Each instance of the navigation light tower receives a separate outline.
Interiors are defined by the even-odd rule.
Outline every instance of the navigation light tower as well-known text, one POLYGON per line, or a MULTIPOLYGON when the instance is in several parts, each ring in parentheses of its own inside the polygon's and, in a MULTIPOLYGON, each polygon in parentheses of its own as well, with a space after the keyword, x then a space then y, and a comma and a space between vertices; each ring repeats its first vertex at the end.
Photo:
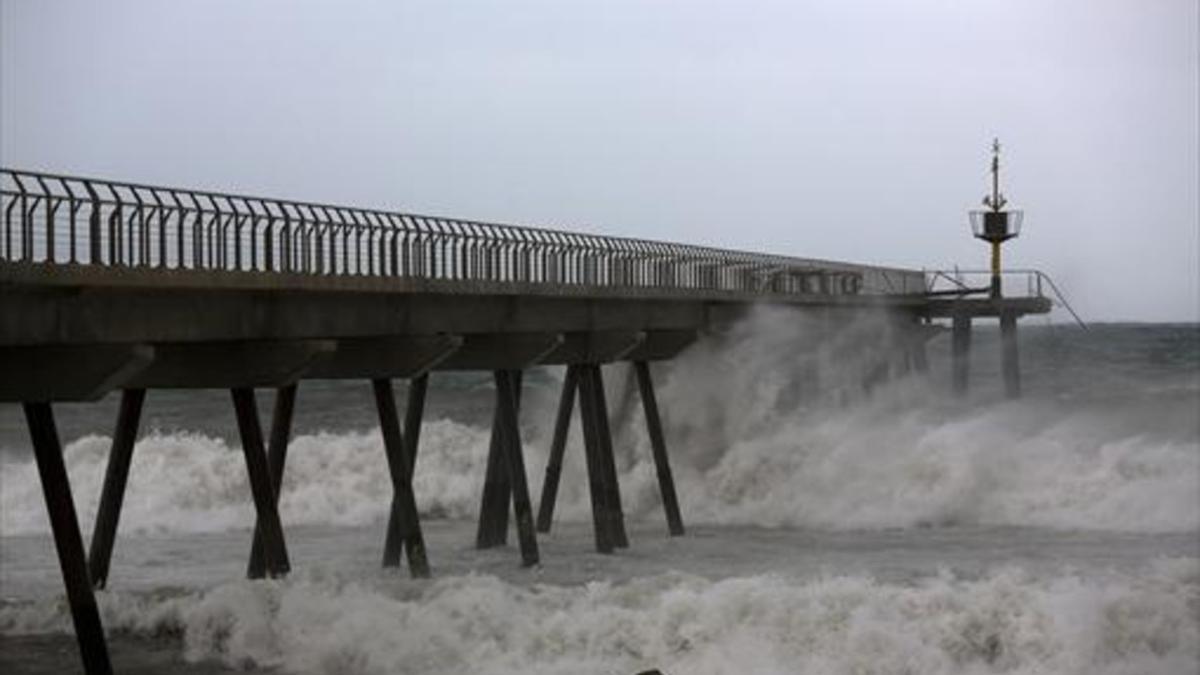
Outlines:
POLYGON ((1019 210, 1004 210, 1007 200, 999 190, 999 155, 1001 147, 998 139, 994 139, 992 148, 993 154, 991 165, 992 183, 992 193, 983 198, 982 203, 988 209, 970 211, 970 219, 974 236, 991 244, 991 281, 990 294, 992 298, 1001 298, 1001 244, 1019 235, 1023 213, 1019 210))

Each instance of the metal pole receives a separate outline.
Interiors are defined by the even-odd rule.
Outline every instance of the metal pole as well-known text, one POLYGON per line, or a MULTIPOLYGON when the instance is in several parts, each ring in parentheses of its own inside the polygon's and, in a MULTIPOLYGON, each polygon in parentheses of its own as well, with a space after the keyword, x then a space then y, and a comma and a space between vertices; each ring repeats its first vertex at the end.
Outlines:
POLYGON ((112 670, 104 633, 90 580, 84 549, 66 470, 50 404, 45 402, 26 402, 23 406, 31 438, 65 588, 85 672, 89 675, 111 675, 112 670))
POLYGON ((1001 278, 1001 241, 992 241, 991 244, 992 249, 991 254, 991 275, 990 297, 994 299, 998 299, 1002 297, 1001 278))
POLYGON ((92 542, 89 550, 88 565, 94 587, 102 590, 106 585, 116 533, 145 395, 145 389, 129 389, 123 391, 107 469, 93 532, 92 542))

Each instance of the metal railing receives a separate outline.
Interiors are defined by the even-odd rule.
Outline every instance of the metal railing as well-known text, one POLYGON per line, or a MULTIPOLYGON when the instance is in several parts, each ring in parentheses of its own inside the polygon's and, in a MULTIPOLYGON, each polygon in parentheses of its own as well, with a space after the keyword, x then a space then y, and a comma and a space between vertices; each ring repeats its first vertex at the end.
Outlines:
MULTIPOLYGON (((1080 326, 1086 329, 1086 324, 1076 312, 1050 276, 1038 269, 1013 269, 1001 271, 1002 285, 1005 297, 1049 298, 1054 303, 1064 308, 1080 326)), ((926 295, 964 297, 975 294, 985 294, 990 293, 991 271, 979 269, 963 270, 936 270, 927 272, 926 295)))
POLYGON ((771 294, 911 294, 922 292, 925 277, 919 272, 628 238, 611 237, 441 217, 201 191, 0 168, 0 261, 48 264, 342 276, 392 277, 466 281, 771 294))

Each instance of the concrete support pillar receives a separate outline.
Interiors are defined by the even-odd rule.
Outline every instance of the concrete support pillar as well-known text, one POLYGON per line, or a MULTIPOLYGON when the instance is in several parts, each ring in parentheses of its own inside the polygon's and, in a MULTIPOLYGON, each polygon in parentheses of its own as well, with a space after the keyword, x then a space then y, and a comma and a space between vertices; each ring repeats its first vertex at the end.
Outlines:
POLYGON ((41 402, 23 404, 44 496, 48 511, 61 571, 85 673, 89 675, 111 675, 112 669, 104 633, 94 595, 68 478, 50 404, 41 402))
POLYGON ((291 570, 278 511, 266 453, 263 446, 262 432, 253 388, 238 387, 231 390, 248 476, 257 514, 257 524, 263 540, 266 573, 272 577, 282 576, 291 570))
POLYGON ((559 403, 549 456, 546 468, 536 525, 539 532, 546 533, 550 532, 560 480, 565 449, 578 386, 579 366, 569 365, 566 371, 559 403))
POLYGON ((88 565, 93 585, 98 589, 103 589, 106 585, 119 520, 145 395, 145 389, 130 389, 123 391, 105 478, 93 532, 92 543, 89 549, 88 565))
MULTIPOLYGON (((271 478, 272 487, 277 504, 283 478, 287 449, 290 438, 296 394, 298 385, 293 383, 277 389, 274 406, 270 436, 268 441, 267 460, 271 478)), ((266 574, 266 564, 264 550, 264 541, 260 524, 256 523, 247 570, 247 577, 253 579, 263 578, 266 574)))
POLYGON ((399 566, 401 543, 407 552, 410 574, 415 578, 429 577, 430 572, 414 494, 412 490, 409 459, 406 452, 395 403, 391 379, 376 379, 372 382, 389 471, 393 489, 393 512, 395 519, 389 521, 389 534, 385 543, 383 567, 399 566), (391 534, 394 527, 395 535, 391 534))
POLYGON ((1000 321, 1002 350, 1002 367, 1006 396, 1011 399, 1019 398, 1021 393, 1020 373, 1017 334, 1017 316, 1011 312, 1001 313, 1000 321))
POLYGON ((961 314, 953 316, 952 331, 952 376, 953 390, 955 394, 965 394, 968 388, 969 356, 971 341, 971 317, 961 314))

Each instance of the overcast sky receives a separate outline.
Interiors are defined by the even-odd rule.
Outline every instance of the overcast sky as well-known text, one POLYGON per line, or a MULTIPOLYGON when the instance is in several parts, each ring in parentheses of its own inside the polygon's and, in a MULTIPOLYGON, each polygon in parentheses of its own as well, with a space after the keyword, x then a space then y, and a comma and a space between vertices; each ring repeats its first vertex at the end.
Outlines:
POLYGON ((1006 193, 1026 213, 1024 235, 1007 246, 1006 264, 1042 268, 1057 280, 1086 319, 1200 320, 1200 134, 1198 124, 1199 3, 1195 0, 997 0, 657 2, 653 1, 339 2, 194 1, 86 2, 0 0, 0 162, 7 166, 720 245, 789 254, 929 268, 986 266, 986 247, 969 236, 966 214, 987 190, 988 145, 998 135, 1004 145, 1006 193))

